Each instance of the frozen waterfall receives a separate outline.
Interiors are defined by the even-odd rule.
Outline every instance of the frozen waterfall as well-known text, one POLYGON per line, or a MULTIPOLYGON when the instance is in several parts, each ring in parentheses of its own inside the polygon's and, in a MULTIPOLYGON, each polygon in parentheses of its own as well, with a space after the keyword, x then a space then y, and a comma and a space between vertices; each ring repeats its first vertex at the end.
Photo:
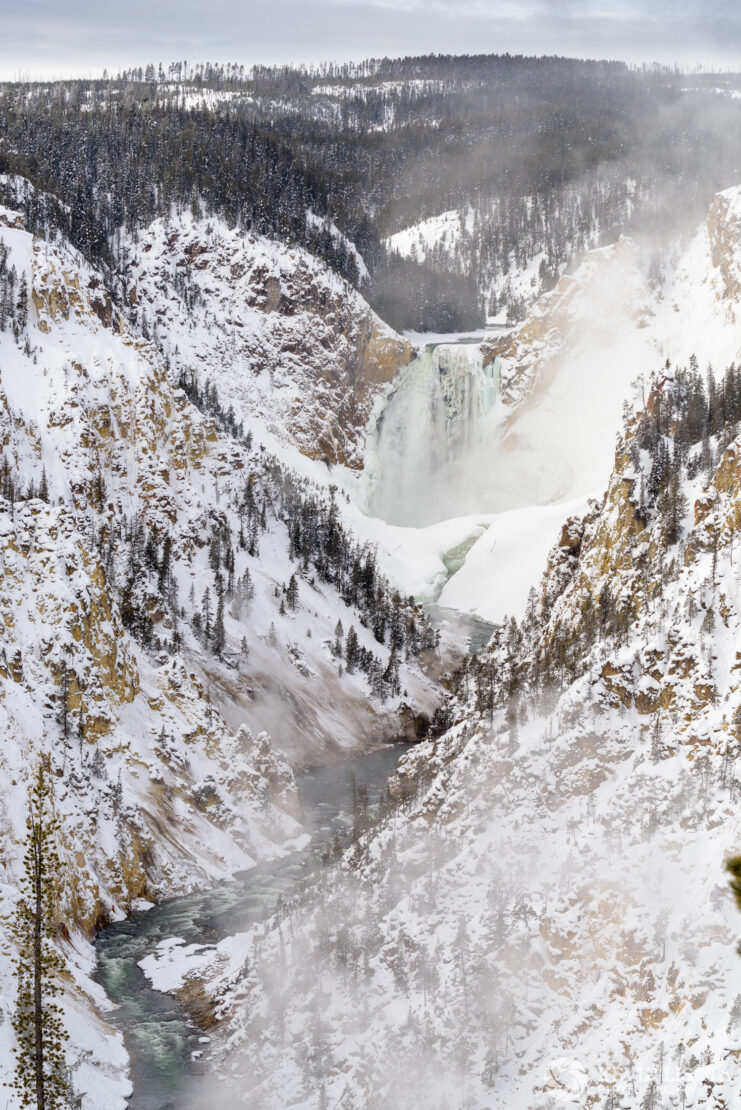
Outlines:
POLYGON ((445 343, 427 347, 402 373, 375 425, 368 447, 369 510, 390 523, 418 526, 482 510, 481 478, 485 478, 487 446, 496 435, 497 420, 495 411, 498 387, 498 362, 484 366, 481 348, 476 344, 445 343))

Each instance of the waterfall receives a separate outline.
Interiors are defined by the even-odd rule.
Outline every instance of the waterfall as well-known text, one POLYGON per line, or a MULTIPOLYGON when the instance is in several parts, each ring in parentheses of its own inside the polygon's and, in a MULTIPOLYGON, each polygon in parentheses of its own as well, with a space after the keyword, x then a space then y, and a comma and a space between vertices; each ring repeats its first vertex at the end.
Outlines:
POLYGON ((484 367, 479 344, 448 344, 429 345, 401 374, 380 415, 368 446, 369 511, 392 523, 418 526, 480 510, 481 506, 467 496, 466 475, 479 465, 482 449, 491 437, 498 386, 498 360, 484 367))

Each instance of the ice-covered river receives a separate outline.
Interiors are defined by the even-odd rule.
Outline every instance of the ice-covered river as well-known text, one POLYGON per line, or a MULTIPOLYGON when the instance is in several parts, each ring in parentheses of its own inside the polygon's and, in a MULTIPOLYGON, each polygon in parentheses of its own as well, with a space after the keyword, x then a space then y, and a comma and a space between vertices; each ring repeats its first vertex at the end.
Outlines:
POLYGON ((387 788, 387 783, 407 745, 398 742, 340 762, 335 762, 297 776, 307 828, 312 835, 310 844, 303 850, 245 872, 236 879, 200 893, 175 898, 104 929, 97 938, 98 978, 110 998, 118 1005, 112 1020, 123 1032, 130 1059, 134 1091, 129 1103, 130 1110, 187 1110, 198 1105, 199 1074, 207 1067, 208 1038, 191 1022, 177 999, 151 989, 138 963, 168 937, 178 937, 188 943, 211 944, 273 914, 279 899, 291 896, 320 864, 321 856, 338 833, 344 841, 350 835, 353 792, 365 788, 370 805, 377 805, 387 788))

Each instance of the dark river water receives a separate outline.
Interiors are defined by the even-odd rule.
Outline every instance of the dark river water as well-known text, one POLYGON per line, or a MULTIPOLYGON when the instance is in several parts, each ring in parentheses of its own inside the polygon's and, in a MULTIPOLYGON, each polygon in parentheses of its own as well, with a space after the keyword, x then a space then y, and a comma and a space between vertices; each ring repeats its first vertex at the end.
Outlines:
POLYGON ((297 776, 307 828, 312 842, 304 849, 279 860, 260 865, 204 892, 171 899, 148 911, 132 914, 127 920, 104 928, 97 938, 98 980, 117 1007, 110 1020, 122 1030, 131 1062, 133 1094, 128 1103, 131 1110, 187 1110, 197 1104, 198 1077, 207 1070, 208 1038, 191 1023, 177 999, 153 990, 138 965, 164 938, 177 937, 189 944, 211 944, 273 914, 279 899, 290 896, 309 880, 321 856, 338 834, 345 841, 350 835, 353 791, 365 787, 371 807, 385 794, 387 782, 408 744, 393 744, 297 776))

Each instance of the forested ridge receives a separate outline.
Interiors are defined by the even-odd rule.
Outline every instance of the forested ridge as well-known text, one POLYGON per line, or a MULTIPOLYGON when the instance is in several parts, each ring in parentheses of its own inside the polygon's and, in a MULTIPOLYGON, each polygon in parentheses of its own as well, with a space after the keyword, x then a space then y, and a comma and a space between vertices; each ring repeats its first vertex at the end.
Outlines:
POLYGON ((62 203, 51 210, 26 214, 39 228, 51 220, 92 260, 109 268, 114 288, 121 228, 132 232, 177 207, 222 216, 231 224, 306 246, 363 290, 375 308, 394 326, 443 330, 475 326, 489 311, 521 316, 524 300, 548 287, 585 251, 626 231, 657 230, 680 213, 700 211, 714 191, 732 183, 739 160, 741 104, 723 75, 691 76, 661 67, 637 70, 620 63, 485 55, 387 59, 315 68, 153 65, 96 80, 0 85, 0 173, 20 173, 62 203), (461 233, 417 258, 388 251, 383 241, 395 232, 448 210, 462 213, 461 233), (510 288, 507 277, 539 259, 530 288, 510 288), (359 250, 371 277, 361 275, 351 243, 359 250))

